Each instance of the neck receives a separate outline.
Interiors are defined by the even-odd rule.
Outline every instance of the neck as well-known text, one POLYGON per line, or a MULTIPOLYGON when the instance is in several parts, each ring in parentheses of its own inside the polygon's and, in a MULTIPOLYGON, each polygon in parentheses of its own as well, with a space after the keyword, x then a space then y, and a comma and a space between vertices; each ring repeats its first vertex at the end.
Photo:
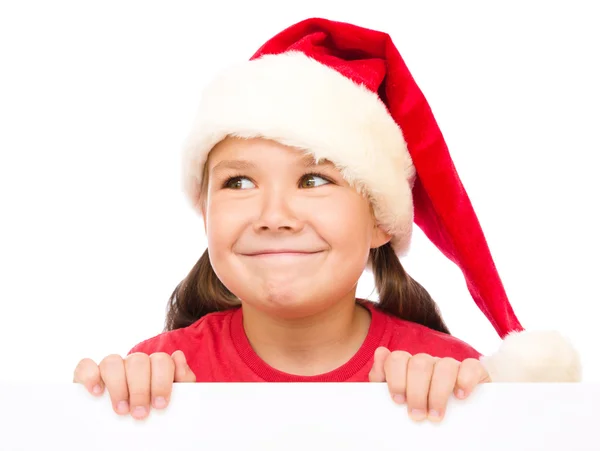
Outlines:
POLYGON ((365 308, 356 304, 353 292, 352 296, 335 304, 331 308, 307 317, 288 319, 276 318, 243 303, 244 326, 245 332, 252 347, 259 357, 273 368, 286 373, 304 376, 313 376, 331 371, 346 363, 360 348, 367 335, 370 324, 370 314, 365 308))

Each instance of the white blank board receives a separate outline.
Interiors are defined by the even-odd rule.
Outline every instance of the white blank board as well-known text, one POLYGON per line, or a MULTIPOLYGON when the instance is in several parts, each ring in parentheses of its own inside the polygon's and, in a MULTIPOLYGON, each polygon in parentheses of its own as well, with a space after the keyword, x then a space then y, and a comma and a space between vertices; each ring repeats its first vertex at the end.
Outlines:
POLYGON ((242 384, 175 384, 171 404, 164 412, 152 411, 150 417, 140 422, 128 417, 120 417, 112 412, 108 395, 95 399, 78 384, 62 384, 0 383, 0 451, 35 451, 53 449, 64 451, 97 450, 125 451, 228 450, 400 450, 456 450, 469 451, 600 450, 600 441, 597 437, 598 407, 600 403, 600 384, 491 384, 480 386, 469 400, 451 400, 446 419, 440 424, 411 422, 405 407, 392 404, 385 384, 242 384))

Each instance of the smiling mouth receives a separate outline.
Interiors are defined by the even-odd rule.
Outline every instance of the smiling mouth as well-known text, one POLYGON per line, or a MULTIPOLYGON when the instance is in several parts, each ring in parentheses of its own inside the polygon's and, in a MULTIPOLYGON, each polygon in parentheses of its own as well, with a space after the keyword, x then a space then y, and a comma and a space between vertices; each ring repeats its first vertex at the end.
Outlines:
POLYGON ((250 257, 266 257, 264 258, 273 257, 297 257, 310 256, 318 254, 324 251, 309 251, 287 250, 266 250, 264 251, 254 252, 252 253, 242 254, 243 256, 250 257))

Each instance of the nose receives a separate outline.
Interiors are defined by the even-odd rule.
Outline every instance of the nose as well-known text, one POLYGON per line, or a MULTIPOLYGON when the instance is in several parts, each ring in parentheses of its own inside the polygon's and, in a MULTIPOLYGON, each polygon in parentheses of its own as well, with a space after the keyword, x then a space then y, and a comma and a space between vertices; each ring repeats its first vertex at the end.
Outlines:
POLYGON ((254 227, 257 232, 265 231, 280 232, 284 231, 293 232, 301 231, 303 223, 298 216, 294 204, 294 198, 293 194, 282 190, 272 189, 264 189, 262 193, 260 214, 255 223, 254 227))

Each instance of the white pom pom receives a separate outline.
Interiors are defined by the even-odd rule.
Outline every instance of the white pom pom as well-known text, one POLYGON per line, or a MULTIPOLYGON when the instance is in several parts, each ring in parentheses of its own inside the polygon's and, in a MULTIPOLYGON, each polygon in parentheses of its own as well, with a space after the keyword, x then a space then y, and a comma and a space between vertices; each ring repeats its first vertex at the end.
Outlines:
POLYGON ((525 331, 511 333, 505 339, 497 352, 489 356, 481 357, 481 361, 488 371, 493 382, 581 382, 581 365, 579 355, 571 343, 557 332, 553 331, 525 331))

